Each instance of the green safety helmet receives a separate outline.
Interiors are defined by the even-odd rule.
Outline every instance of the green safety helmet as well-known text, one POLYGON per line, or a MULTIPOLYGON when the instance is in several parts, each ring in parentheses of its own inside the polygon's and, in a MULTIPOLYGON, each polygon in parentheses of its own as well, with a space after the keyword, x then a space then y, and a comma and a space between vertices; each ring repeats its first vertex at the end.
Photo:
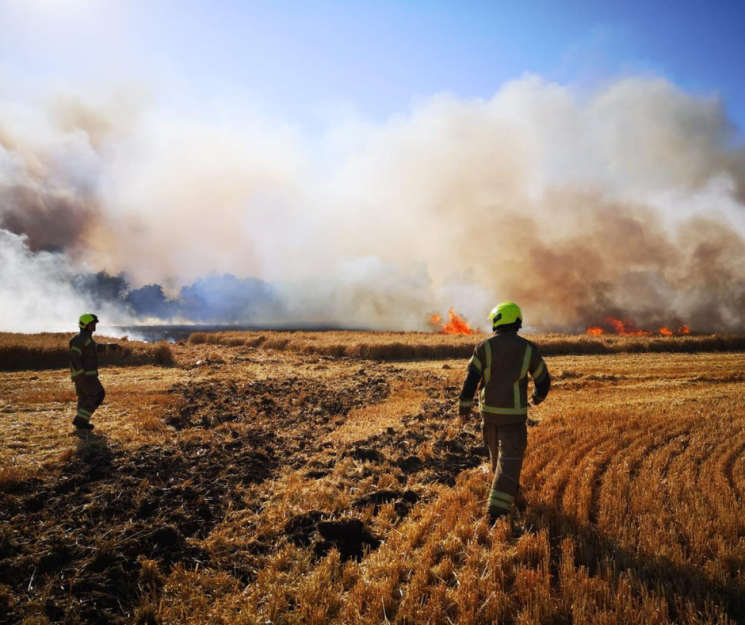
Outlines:
POLYGON ((522 323, 522 314, 518 305, 512 302, 503 302, 494 307, 488 317, 492 324, 492 327, 495 331, 498 327, 512 324, 516 322, 522 323))
POLYGON ((96 315, 91 313, 86 313, 81 315, 79 319, 79 328, 84 329, 91 323, 98 323, 98 319, 96 315))

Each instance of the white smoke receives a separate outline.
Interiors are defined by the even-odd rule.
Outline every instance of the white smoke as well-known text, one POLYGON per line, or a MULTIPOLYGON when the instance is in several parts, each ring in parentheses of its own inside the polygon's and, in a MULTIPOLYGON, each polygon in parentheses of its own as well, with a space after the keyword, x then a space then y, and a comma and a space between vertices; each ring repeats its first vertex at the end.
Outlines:
MULTIPOLYGON (((497 301, 512 299, 523 306, 527 325, 539 329, 581 329, 611 314, 647 327, 685 323, 698 330, 745 330, 745 151, 718 98, 689 95, 662 78, 623 78, 587 95, 530 75, 506 84, 489 100, 464 100, 448 94, 417 101, 409 111, 384 123, 340 122, 321 139, 311 139, 292 126, 254 114, 219 111, 208 119, 171 116, 132 97, 95 107, 69 97, 55 102, 50 111, 30 110, 7 103, 0 106, 0 227, 27 235, 32 251, 60 247, 71 267, 125 272, 135 287, 151 282, 172 285, 171 294, 201 276, 224 273, 271 281, 282 300, 281 314, 274 305, 247 322, 278 318, 390 329, 426 329, 428 314, 454 307, 478 324, 497 301)), ((7 254, 20 254, 17 243, 7 254)))
MULTIPOLYGON (((29 333, 34 332, 70 332, 76 329, 79 316, 91 308, 89 294, 79 292, 73 287, 74 272, 63 254, 42 251, 35 253, 30 250, 26 238, 0 229, 0 327, 4 331, 29 333)), ((121 310, 104 305, 97 311, 101 317, 116 318, 124 323, 128 320, 121 310)))

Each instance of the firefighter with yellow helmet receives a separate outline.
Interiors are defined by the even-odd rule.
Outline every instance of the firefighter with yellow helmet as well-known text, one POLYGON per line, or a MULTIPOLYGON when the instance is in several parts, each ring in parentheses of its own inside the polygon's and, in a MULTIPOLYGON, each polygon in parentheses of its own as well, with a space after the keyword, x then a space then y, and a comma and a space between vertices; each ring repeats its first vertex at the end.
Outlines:
POLYGON ((470 415, 476 392, 480 385, 479 403, 484 441, 489 449, 493 478, 486 511, 490 522, 494 522, 511 511, 518 487, 524 454, 527 446, 528 373, 535 383, 531 398, 534 405, 541 403, 548 395, 551 380, 546 365, 535 344, 517 334, 523 324, 521 310, 514 302, 503 302, 494 308, 489 315, 494 334, 477 345, 468 365, 468 372, 459 397, 459 420, 462 425, 470 415))
POLYGON ((104 344, 96 343, 92 336, 95 331, 98 320, 96 315, 89 313, 84 313, 79 319, 80 332, 70 340, 70 354, 71 376, 74 383, 78 399, 77 408, 77 413, 72 423, 80 430, 91 430, 95 428, 90 422, 91 416, 104 400, 105 391, 98 377, 98 353, 120 350, 120 346, 114 343, 104 344))

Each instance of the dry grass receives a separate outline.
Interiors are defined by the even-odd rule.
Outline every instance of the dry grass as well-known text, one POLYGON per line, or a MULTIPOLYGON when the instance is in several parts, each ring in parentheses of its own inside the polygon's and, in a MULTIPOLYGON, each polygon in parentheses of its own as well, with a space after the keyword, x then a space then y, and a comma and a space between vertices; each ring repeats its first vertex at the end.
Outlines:
MULTIPOLYGON (((231 347, 244 347, 320 355, 335 358, 343 357, 383 361, 427 359, 468 358, 472 353, 475 342, 484 339, 486 335, 469 336, 411 332, 405 333, 381 332, 243 332, 227 331, 209 333, 201 332, 191 334, 188 340, 191 345, 219 345, 231 347)), ((693 353, 703 351, 745 351, 745 336, 733 335, 642 336, 537 334, 525 335, 539 345, 544 355, 641 353, 693 353)))
POLYGON ((745 621, 745 355, 738 353, 636 353, 548 356, 555 384, 549 400, 533 411, 520 507, 511 520, 490 528, 482 516, 490 480, 476 423, 460 431, 451 427, 466 360, 384 363, 293 352, 291 347, 200 344, 176 348, 182 368, 111 366, 101 374, 109 399, 94 419, 105 437, 82 439, 69 437, 73 403, 63 371, 4 373, 0 397, 0 611, 12 622, 27 622, 284 623, 723 623, 745 621))
POLYGON ((420 412, 426 396, 421 390, 413 389, 408 385, 402 385, 394 389, 391 397, 379 404, 357 408, 350 411, 344 424, 332 431, 325 439, 335 445, 350 445, 380 433, 389 428, 397 426, 405 415, 420 412))
POLYGON ((13 466, 10 462, 8 465, 0 467, 0 492, 8 492, 12 490, 29 478, 29 474, 26 467, 13 466))
MULTIPOLYGON (((12 333, 0 333, 0 371, 13 371, 58 368, 69 368, 69 341, 73 335, 69 333, 16 334, 12 333)), ((116 364, 122 366, 138 366, 150 364, 169 366, 176 364, 175 358, 170 345, 164 342, 152 344, 96 336, 96 341, 120 344, 122 351, 99 355, 100 364, 116 364)))

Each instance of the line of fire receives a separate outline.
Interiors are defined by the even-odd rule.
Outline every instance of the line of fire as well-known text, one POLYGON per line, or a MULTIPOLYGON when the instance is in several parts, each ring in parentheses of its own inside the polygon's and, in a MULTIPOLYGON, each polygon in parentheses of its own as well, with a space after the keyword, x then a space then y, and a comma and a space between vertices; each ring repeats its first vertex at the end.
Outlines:
MULTIPOLYGON (((692 333, 687 325, 681 325, 676 330, 663 326, 655 330, 647 330, 635 328, 634 323, 607 316, 601 324, 591 326, 586 329, 586 334, 594 336, 603 335, 646 336, 658 335, 663 336, 682 336, 692 333)), ((461 315, 452 308, 448 311, 448 319, 446 323, 440 314, 432 314, 429 321, 434 332, 442 334, 461 335, 472 335, 477 333, 461 315)))

